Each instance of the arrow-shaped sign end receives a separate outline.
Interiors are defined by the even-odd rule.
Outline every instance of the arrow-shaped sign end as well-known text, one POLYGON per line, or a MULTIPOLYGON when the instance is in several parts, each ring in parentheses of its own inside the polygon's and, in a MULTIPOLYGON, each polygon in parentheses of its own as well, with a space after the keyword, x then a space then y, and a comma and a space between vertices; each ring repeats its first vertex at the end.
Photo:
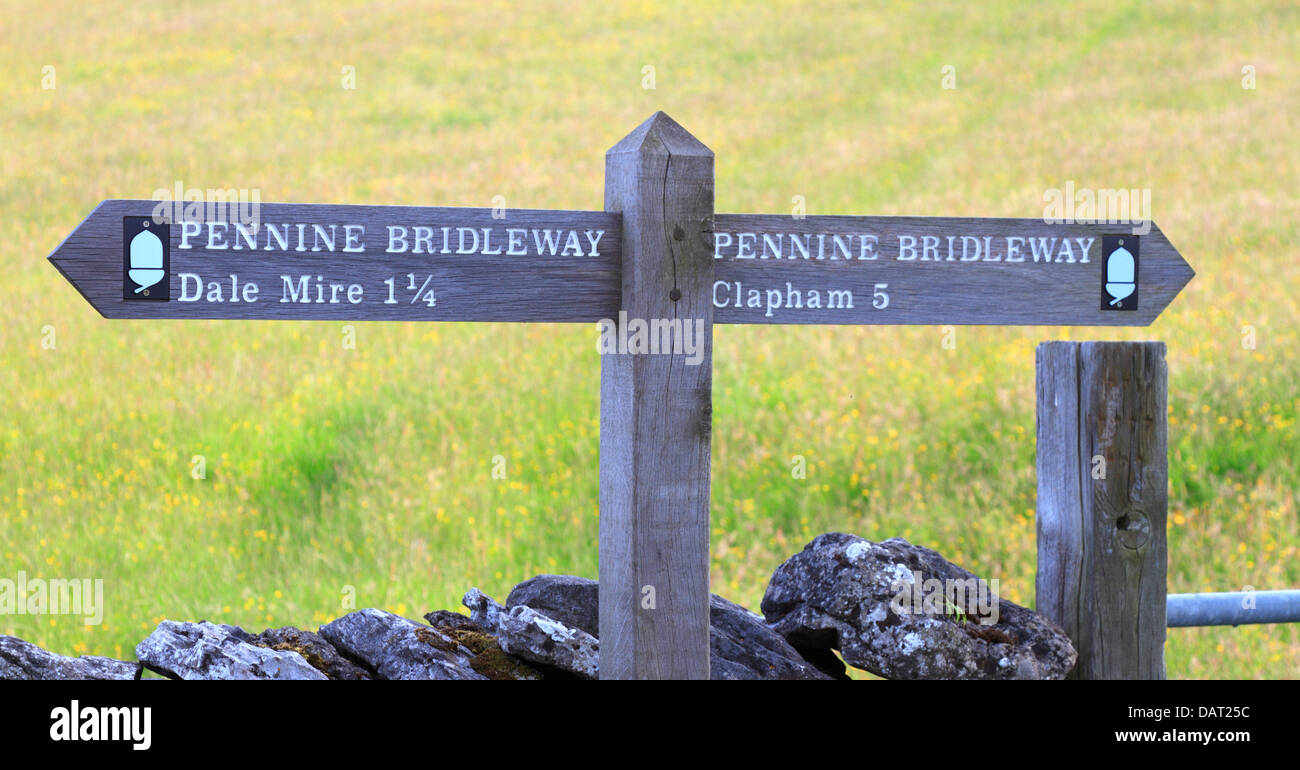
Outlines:
POLYGON ((1170 306, 1195 276, 1195 271, 1182 254, 1154 222, 1150 222, 1151 231, 1146 237, 1153 239, 1152 265, 1157 271, 1157 284, 1160 288, 1155 299, 1159 304, 1159 311, 1144 325, 1149 326, 1170 306))
POLYGON ((111 200, 104 200, 99 203, 69 234, 48 256, 47 260, 81 295, 103 318, 108 317, 87 291, 85 287, 95 274, 94 264, 87 264, 87 259, 79 255, 92 253, 96 245, 93 238, 87 236, 86 231, 101 210, 111 200))

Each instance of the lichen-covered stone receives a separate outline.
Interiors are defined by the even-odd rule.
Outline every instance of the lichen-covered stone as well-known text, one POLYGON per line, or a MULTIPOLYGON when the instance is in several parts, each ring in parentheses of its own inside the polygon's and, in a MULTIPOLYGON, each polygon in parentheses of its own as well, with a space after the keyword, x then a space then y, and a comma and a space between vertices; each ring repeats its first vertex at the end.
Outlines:
POLYGON ((253 643, 273 650, 297 652, 313 667, 320 671, 332 680, 364 680, 373 678, 370 672, 343 656, 330 644, 316 633, 291 627, 268 629, 252 638, 253 643))
POLYGON ((595 637, 579 629, 572 628, 522 604, 498 615, 498 642, 506 653, 524 660, 570 673, 582 679, 597 679, 599 671, 599 645, 595 637))
POLYGON ((169 677, 181 679, 219 679, 325 680, 326 675, 314 668, 298 652, 274 650, 256 645, 251 635, 239 628, 206 622, 186 623, 164 620, 136 649, 137 658, 148 668, 169 677))
MULTIPOLYGON (((711 679, 832 679, 807 661, 779 635, 768 627, 762 617, 717 595, 712 595, 710 602, 711 679)), ((539 575, 516 586, 507 597, 507 608, 526 606, 568 626, 598 637, 598 582, 590 579, 563 575, 539 575)), ((842 679, 844 669, 841 663, 838 674, 842 679)))
POLYGON ((473 652, 436 629, 379 609, 363 609, 348 614, 322 627, 318 633, 344 655, 384 679, 402 679, 479 680, 487 678, 472 668, 473 652))
POLYGON ((542 574, 520 583, 513 588, 506 599, 505 607, 527 606, 573 628, 582 630, 594 637, 599 637, 598 582, 592 579, 567 575, 542 574))
POLYGON ((1072 669, 1077 655, 1064 632, 1047 618, 990 593, 988 584, 929 549, 895 538, 877 544, 846 533, 822 534, 777 569, 760 606, 768 622, 793 645, 814 649, 838 649, 846 663, 891 679, 1061 679, 1072 669))
POLYGON ((500 617, 506 609, 494 599, 474 587, 469 590, 462 598, 462 604, 470 610, 470 617, 477 624, 492 633, 496 633, 500 622, 500 617))
POLYGON ((475 587, 463 596, 463 604, 470 609, 473 620, 495 634, 501 647, 508 655, 525 660, 545 673, 546 678, 554 679, 561 678, 598 679, 599 661, 598 643, 594 636, 523 605, 507 609, 475 587))
POLYGON ((140 665, 98 656, 67 657, 50 652, 16 637, 0 635, 0 680, 131 680, 136 678, 140 665))
POLYGON ((462 599, 462 603, 470 610, 473 621, 495 635, 502 650, 508 655, 525 661, 542 672, 547 679, 577 678, 582 679, 595 679, 598 672, 598 645, 593 636, 525 607, 513 608, 528 611, 511 618, 512 612, 476 588, 472 588, 462 599))

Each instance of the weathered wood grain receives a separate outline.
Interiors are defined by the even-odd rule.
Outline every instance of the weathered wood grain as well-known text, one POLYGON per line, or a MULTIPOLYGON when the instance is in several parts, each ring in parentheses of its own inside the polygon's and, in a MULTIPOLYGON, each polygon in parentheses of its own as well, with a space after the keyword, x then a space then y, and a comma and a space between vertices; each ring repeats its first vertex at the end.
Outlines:
MULTIPOLYGON (((122 217, 151 215, 157 201, 105 200, 50 256, 51 261, 101 314, 110 318, 170 318, 570 322, 592 322, 617 312, 619 300, 620 251, 620 216, 602 212, 507 209, 494 219, 492 209, 428 207, 264 203, 260 207, 260 222, 332 225, 356 224, 365 225, 364 252, 343 252, 341 236, 333 252, 208 249, 205 239, 191 240, 191 249, 180 249, 181 226, 170 226, 171 258, 170 301, 131 301, 122 299, 122 217), (531 237, 525 239, 527 255, 386 253, 388 226, 415 226, 444 227, 490 228, 499 236, 506 228, 604 231, 593 257, 583 234, 583 255, 540 256, 531 237), (362 284, 364 293, 361 304, 280 302, 284 275, 320 277, 326 283, 362 284), (187 272, 223 283, 227 294, 223 303, 180 302, 180 274, 187 272), (230 274, 260 286, 257 303, 229 302, 230 274), (412 302, 408 276, 435 290, 436 306, 412 302), (386 304, 389 277, 396 281, 395 304, 386 304)), ((499 240, 488 250, 507 250, 499 240)))
POLYGON ((1167 489, 1167 375, 1164 343, 1047 342, 1037 349, 1037 464, 1038 480, 1037 535, 1038 545, 1037 610, 1062 625, 1080 655, 1071 679, 1161 679, 1165 677, 1164 658, 1167 556, 1166 539, 1167 489))
POLYGON ((679 319, 702 322, 704 355, 695 366, 683 354, 604 354, 601 373, 599 615, 602 679, 709 679, 709 500, 710 496, 712 309, 709 298, 713 264, 708 236, 713 212, 714 154, 665 114, 659 112, 614 146, 606 155, 606 210, 622 213, 622 307, 631 319, 679 319))
POLYGON ((910 217, 809 216, 799 219, 787 215, 719 214, 716 218, 716 294, 725 300, 715 306, 715 323, 812 324, 1093 325, 1149 325, 1195 274, 1155 224, 1140 240, 1139 271, 1140 300, 1136 311, 1100 310, 1103 235, 1124 234, 1133 228, 1115 224, 1047 224, 1041 219, 910 217), (1054 242, 1053 257, 1059 256, 1061 239, 1070 239, 1073 261, 1034 262, 1028 240, 1016 242, 1024 261, 1007 262, 1008 237, 1054 242), (900 236, 920 238, 927 235, 938 237, 943 260, 900 260, 900 236), (975 239, 983 256, 985 244, 1000 261, 959 261, 963 235, 975 239), (852 308, 827 309, 825 294, 832 289, 852 291, 852 308), (760 307, 736 306, 734 286, 743 286, 742 301, 756 288, 760 294, 760 307), (752 259, 740 259, 739 233, 754 233, 752 259), (765 257, 763 235, 782 238, 782 259, 773 258, 776 247, 769 245, 765 257), (874 258, 860 250, 864 234, 877 238, 874 258), (807 291, 821 291, 823 308, 809 309, 807 291), (810 246, 808 259, 792 247, 791 233, 810 246), (787 307, 791 289, 801 294, 802 309, 787 307), (773 311, 766 301, 770 290, 780 297, 782 306, 773 311), (956 260, 947 261, 947 237, 954 237, 956 260), (878 283, 889 300, 884 308, 875 294, 878 283), (1093 239, 1085 255, 1074 238, 1093 239))

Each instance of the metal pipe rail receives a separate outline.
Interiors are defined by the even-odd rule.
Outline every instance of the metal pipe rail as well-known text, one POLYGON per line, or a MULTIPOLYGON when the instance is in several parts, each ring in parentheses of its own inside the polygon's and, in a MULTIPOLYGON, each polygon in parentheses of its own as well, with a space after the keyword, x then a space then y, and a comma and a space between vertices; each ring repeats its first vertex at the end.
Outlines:
POLYGON ((1167 627, 1187 627, 1300 622, 1300 590, 1276 590, 1270 591, 1169 594, 1166 601, 1167 627))

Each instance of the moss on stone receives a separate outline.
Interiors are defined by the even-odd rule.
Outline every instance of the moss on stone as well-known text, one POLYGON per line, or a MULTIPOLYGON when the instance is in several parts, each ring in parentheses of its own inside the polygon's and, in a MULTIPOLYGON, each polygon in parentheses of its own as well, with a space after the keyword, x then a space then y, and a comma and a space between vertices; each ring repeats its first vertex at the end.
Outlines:
POLYGON ((539 672, 505 653, 494 641, 493 646, 476 655, 470 662, 471 668, 491 680, 538 680, 543 678, 539 672))
POLYGON ((294 652, 300 655, 311 666, 329 677, 328 663, 322 658, 305 647, 285 642, 279 642, 272 645, 256 639, 252 642, 257 646, 272 650, 294 652))
MULTIPOLYGON (((473 655, 470 661, 470 668, 491 680, 519 680, 542 679, 541 673, 504 652, 495 637, 487 632, 466 628, 444 628, 439 630, 456 645, 470 651, 473 655)), ((445 640, 441 645, 429 642, 440 649, 448 649, 445 640)), ((439 634, 428 634, 435 637, 439 634)))
POLYGON ((448 629, 445 633, 452 639, 477 655, 492 649, 499 649, 499 645, 493 636, 485 632, 468 629, 448 629))
POLYGON ((424 628, 420 628, 415 631, 417 639, 443 652, 458 654, 464 654, 458 643, 453 640, 451 641, 430 629, 424 628))

